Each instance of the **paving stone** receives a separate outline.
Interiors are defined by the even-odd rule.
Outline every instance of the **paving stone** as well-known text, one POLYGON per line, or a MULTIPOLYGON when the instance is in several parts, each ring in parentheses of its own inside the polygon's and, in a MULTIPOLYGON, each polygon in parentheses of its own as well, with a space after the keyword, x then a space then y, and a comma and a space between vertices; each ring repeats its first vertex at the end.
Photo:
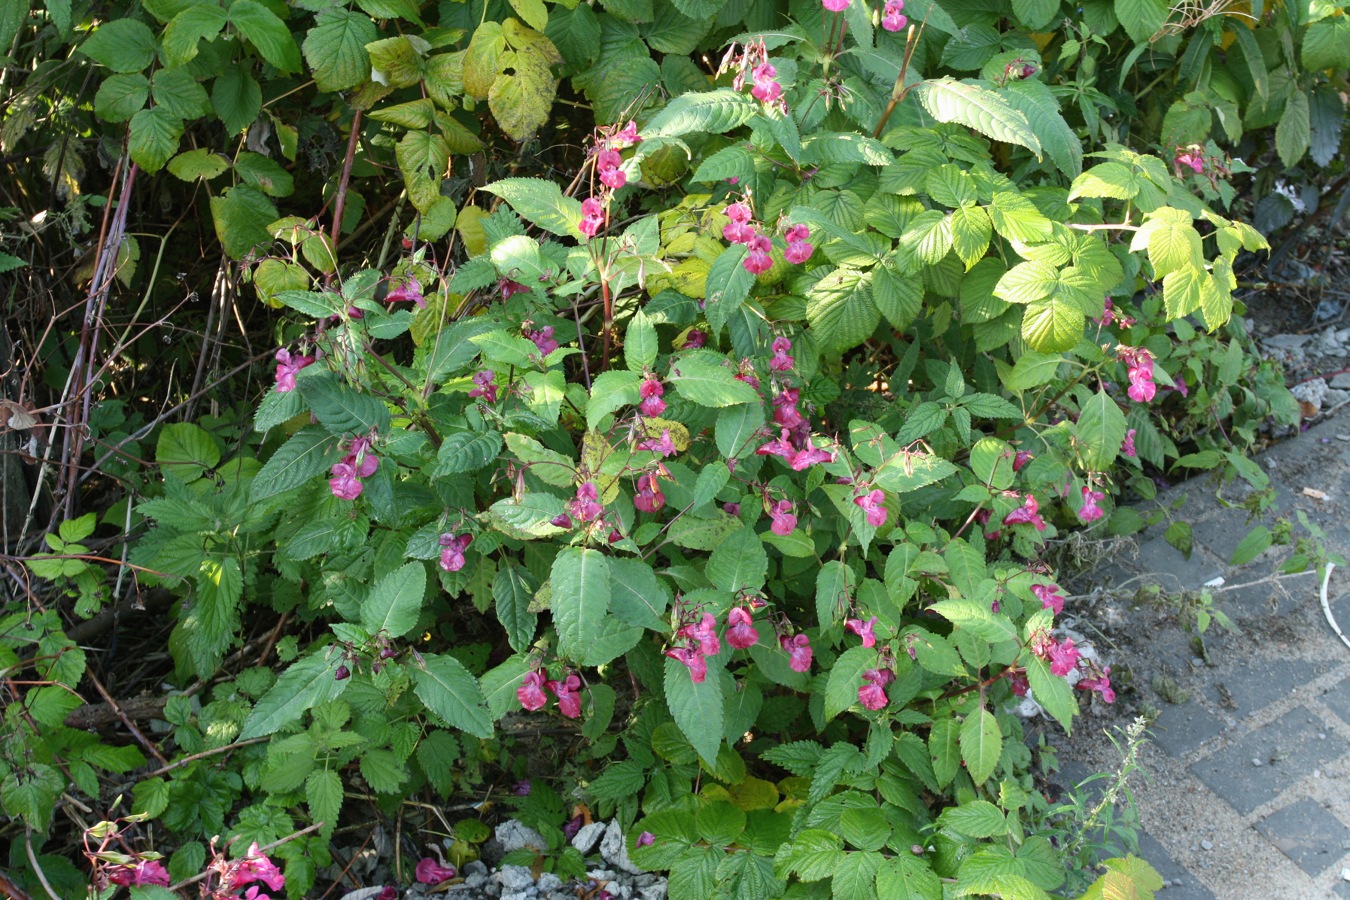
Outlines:
POLYGON ((1247 524, 1247 511, 1222 508, 1198 520, 1192 520, 1193 538, 1195 544, 1206 548, 1222 563, 1229 564, 1238 546, 1252 526, 1247 524))
POLYGON ((1196 876, 1176 862, 1157 839, 1145 831, 1139 837, 1139 855, 1151 864, 1163 879, 1167 886, 1156 895, 1163 900, 1216 900, 1214 894, 1199 881, 1196 876))
POLYGON ((1291 691, 1332 669, 1330 661, 1281 657, 1276 659, 1249 659, 1240 664, 1226 665, 1222 671, 1222 680, 1237 704, 1236 714, 1241 716, 1250 715, 1273 702, 1287 697, 1291 691))
MULTIPOLYGON (((1272 583, 1260 583, 1232 591, 1228 591, 1215 595, 1216 602, 1219 608, 1235 620, 1253 619, 1259 621, 1286 615, 1293 611, 1299 601, 1293 595, 1293 590, 1301 585, 1312 585, 1312 576, 1305 576, 1298 581, 1291 582, 1285 590, 1272 583)), ((1235 576, 1234 581, 1242 577, 1235 576)))
POLYGON ((1294 783, 1344 752, 1343 742, 1330 738, 1319 739, 1319 733, 1325 734, 1326 727, 1307 707, 1297 707, 1279 719, 1248 734, 1190 766, 1190 770, 1224 800, 1244 814, 1273 799, 1294 783), (1261 759, 1264 764, 1258 767, 1252 765, 1251 759, 1261 759))
POLYGON ((1343 844, 1350 835, 1350 829, 1321 805, 1310 799, 1303 799, 1281 809, 1255 824, 1256 829, 1308 874, 1316 876, 1330 865, 1338 862, 1343 854, 1343 844))
POLYGON ((1339 682, 1319 698, 1321 702, 1331 709, 1346 723, 1350 725, 1350 677, 1339 682))
POLYGON ((1197 701, 1191 700, 1185 704, 1169 705, 1162 711, 1150 730, 1152 741, 1170 756, 1177 757, 1185 755, 1224 730, 1224 724, 1220 718, 1197 701))
POLYGON ((1196 548, 1189 560, 1168 543, 1161 535, 1141 544, 1138 560, 1140 564, 1146 564, 1155 581, 1166 590, 1195 590, 1224 573, 1222 567, 1206 555, 1202 549, 1196 548))

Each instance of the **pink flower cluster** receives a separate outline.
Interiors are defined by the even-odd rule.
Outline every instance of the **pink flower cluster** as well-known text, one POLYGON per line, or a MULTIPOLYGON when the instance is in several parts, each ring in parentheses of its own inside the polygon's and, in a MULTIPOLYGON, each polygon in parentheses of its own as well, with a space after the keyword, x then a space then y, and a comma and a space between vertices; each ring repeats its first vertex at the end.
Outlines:
POLYGON ((426 303, 424 299, 420 282, 415 278, 407 278, 399 287, 389 290, 385 296, 385 301, 390 303, 399 302, 413 302, 419 308, 426 308, 426 303))
POLYGON ((1176 147, 1174 166, 1179 178, 1182 167, 1187 167, 1197 174, 1203 173, 1205 166, 1205 158, 1199 147, 1186 148, 1176 147))
POLYGON ((871 616, 868 620, 864 621, 860 619, 847 619, 845 623, 845 630, 858 635, 862 640, 862 647, 869 648, 875 646, 877 639, 874 630, 879 620, 877 616, 871 616))
POLYGON ((814 252, 814 246, 809 242, 810 232, 808 226, 799 223, 789 227, 785 234, 787 245, 784 257, 787 262, 795 265, 806 262, 814 252))
POLYGON ((1081 490, 1082 504, 1078 512, 1079 519, 1085 524, 1101 519, 1105 513, 1098 504, 1106 496, 1104 492, 1094 490, 1089 486, 1083 486, 1081 490))
POLYGON ((1030 524, 1038 531, 1044 531, 1046 527, 1045 521, 1039 514, 1038 502, 1033 494, 1028 494, 1025 498, 1022 506, 1009 512, 1003 520, 1003 525, 1030 524))
POLYGON ((809 443, 809 431, 800 437, 791 430, 785 427, 780 430, 780 436, 756 449, 756 454, 764 456, 768 455, 779 456, 795 471, 803 471, 818 463, 829 463, 834 461, 835 453, 814 446, 809 443))
POLYGON ((554 326, 547 326, 537 331, 525 331, 524 336, 535 344, 542 356, 546 357, 559 348, 559 343, 554 337, 554 326))
POLYGON ((836 13, 841 12, 849 6, 850 0, 822 0, 822 4, 825 10, 836 13))
POLYGON ((599 496, 597 487, 591 480, 578 485, 574 499, 570 501, 568 507, 572 517, 583 524, 595 519, 603 513, 603 505, 599 503, 599 496))
POLYGON ((704 682, 707 674, 706 657, 717 655, 721 649, 716 630, 716 618, 712 613, 706 612, 698 620, 690 622, 677 629, 676 638, 683 642, 666 650, 665 655, 687 666, 690 672, 691 681, 696 684, 704 682))
POLYGON ((560 680, 547 680, 546 672, 537 670, 527 673, 517 691, 517 697, 522 707, 528 711, 539 711, 549 702, 543 688, 553 693, 557 699, 558 709, 566 717, 575 719, 581 716, 580 678, 573 673, 560 680))
POLYGON ((670 430, 667 428, 663 430, 660 438, 649 438, 637 444, 637 449, 659 453, 663 457, 669 457, 678 452, 671 437, 670 430))
POLYGON ((498 289, 502 300, 507 300, 512 296, 519 293, 525 293, 529 291, 529 287, 513 280, 503 277, 498 281, 498 289))
POLYGON ((162 864, 155 860, 140 860, 135 863, 106 869, 105 874, 112 884, 129 887, 151 885, 166 887, 171 883, 168 873, 162 864))
MULTIPOLYGON (((723 229, 723 238, 730 243, 747 245, 748 252, 741 265, 749 272, 758 275, 772 268, 772 240, 758 230, 758 226, 752 220, 752 211, 746 203, 737 201, 728 205, 724 211, 730 221, 723 229)), ((808 242, 810 232, 806 225, 798 224, 789 227, 785 235, 788 244, 783 258, 793 265, 805 262, 814 253, 814 246, 808 242)))
POLYGON ((885 31, 896 32, 903 30, 908 25, 908 18, 901 13, 904 7, 904 0, 887 0, 884 7, 882 21, 882 26, 885 31))
POLYGON ((631 121, 621 128, 602 129, 600 136, 596 143, 596 171, 603 188, 598 195, 588 197, 582 201, 582 219, 577 228, 586 237, 594 237, 604 226, 607 219, 607 207, 613 192, 626 184, 626 175, 621 168, 623 160, 619 150, 635 145, 640 141, 635 122, 631 121))
POLYGON ((430 885, 437 885, 456 877, 458 873, 454 866, 446 866, 436 859, 432 858, 422 858, 415 868, 415 878, 420 883, 430 885))
POLYGON ((1105 309, 1102 317, 1096 321, 1100 326, 1105 327, 1110 325, 1114 322, 1118 322, 1121 327, 1128 328, 1134 325, 1136 320, 1131 317, 1123 315, 1114 309, 1113 302, 1110 297, 1106 297, 1104 303, 1105 309))
POLYGON ((639 386, 640 401, 639 410, 642 415, 648 417, 659 417, 666 410, 666 404, 663 400, 664 388, 660 380, 653 375, 648 374, 639 386))
POLYGON ((772 356, 769 362, 770 371, 784 372, 789 371, 794 367, 795 361, 793 357, 787 355, 787 351, 792 350, 792 342, 786 337, 779 336, 772 343, 772 356))
POLYGON ((861 704, 867 709, 875 711, 887 706, 889 699, 886 694, 885 688, 894 678, 894 673, 888 668, 866 670, 862 676, 863 683, 858 690, 858 697, 861 704))
POLYGON ((1122 442, 1121 453, 1128 457, 1137 457, 1137 450, 1135 444, 1135 438, 1137 433, 1137 429, 1130 428, 1127 432, 1125 437, 1122 442))
POLYGON ((769 505, 768 512, 771 519, 771 531, 776 535, 785 536, 793 532, 797 525, 798 519, 794 511, 795 507, 789 499, 782 499, 769 505))
POLYGON ((483 369, 471 376, 475 387, 468 392, 468 397, 481 398, 486 402, 494 405, 497 401, 497 386, 495 382, 495 371, 491 369, 483 369))
POLYGON ((1032 592, 1042 603, 1042 609, 1051 609, 1054 615, 1060 615, 1063 610, 1066 598, 1060 593, 1061 589, 1057 584, 1038 584, 1031 587, 1032 592))
POLYGON ((605 204, 600 200, 594 197, 589 197, 582 201, 582 219, 578 226, 578 230, 588 237, 594 237, 603 227, 607 218, 605 204))
POLYGON ((1127 391, 1130 398, 1139 403, 1147 403, 1154 399, 1157 389, 1153 375, 1154 359, 1147 349, 1122 346, 1118 351, 1119 359, 1127 365, 1130 386, 1127 391))
POLYGON ((360 479, 372 476, 379 466, 379 461, 370 450, 370 440, 366 437, 356 437, 350 442, 347 452, 340 461, 332 466, 331 472, 333 477, 329 479, 330 490, 335 497, 344 500, 354 500, 361 495, 364 488, 360 479))
POLYGON ((881 489, 874 489, 867 493, 853 498, 853 502, 865 512, 867 523, 874 527, 880 527, 887 520, 888 512, 884 505, 885 495, 881 489))
MULTIPOLYGON (((243 861, 235 866, 228 882, 228 890, 233 890, 253 882, 261 882, 274 892, 283 889, 285 882, 285 877, 266 855, 261 852, 257 843, 253 841, 243 861)), ((256 886, 245 895, 250 900, 268 900, 267 896, 257 892, 256 886)))
POLYGON ((294 390, 296 386, 296 374, 302 369, 316 362, 316 357, 309 355, 293 355, 285 348, 280 348, 275 355, 277 362, 275 374, 276 382, 275 390, 279 393, 286 393, 294 390))
POLYGON ((439 544, 442 547, 439 564, 442 569, 448 572, 456 572, 462 569, 466 561, 464 552, 472 541, 473 537, 471 533, 464 533, 457 536, 448 533, 440 535, 439 544))
POLYGON ((1115 699, 1115 693, 1109 680, 1110 667, 1106 666, 1097 671, 1089 671, 1089 676, 1080 679, 1076 685, 1078 689, 1098 692, 1105 703, 1112 704, 1115 699))
POLYGON ((813 651, 808 638, 805 634, 799 633, 794 636, 784 635, 780 637, 780 645, 789 657, 789 668, 795 672, 804 673, 808 672, 812 666, 813 651))
POLYGON ((640 512, 653 513, 661 509, 665 504, 665 498, 660 489, 656 473, 642 473, 637 480, 637 490, 633 500, 634 507, 640 512))
MULTIPOLYGON (((1109 680, 1110 667, 1098 668, 1094 662, 1083 658, 1081 652, 1070 637, 1058 642, 1050 634, 1040 633, 1033 638, 1031 649, 1036 656, 1050 663, 1050 671, 1054 676, 1067 677, 1077 669, 1080 674, 1075 686, 1079 689, 1099 692, 1104 702, 1113 704, 1115 695, 1109 680)), ((1022 697, 1026 692, 1026 679, 1024 674, 1010 675, 1014 693, 1022 697)))

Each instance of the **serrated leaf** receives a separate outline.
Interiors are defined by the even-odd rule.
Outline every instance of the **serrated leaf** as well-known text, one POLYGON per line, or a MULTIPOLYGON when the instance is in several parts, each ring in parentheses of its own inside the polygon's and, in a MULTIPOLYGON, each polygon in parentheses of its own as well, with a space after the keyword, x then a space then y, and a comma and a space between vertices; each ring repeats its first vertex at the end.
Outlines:
POLYGON ((1311 128, 1310 105, 1307 93, 1297 88, 1289 97, 1276 128, 1275 143, 1280 160, 1286 168, 1292 168, 1308 150, 1311 140, 1311 128))
POLYGON ((759 112, 760 104, 748 95, 723 88, 708 92, 683 94, 673 99, 650 119, 642 132, 642 138, 677 137, 690 133, 720 134, 744 124, 759 112))
POLYGON ((1142 44, 1154 36, 1166 21, 1169 8, 1166 0, 1114 0, 1114 10, 1117 18, 1130 38, 1137 44, 1142 44))
POLYGON ((308 31, 302 47, 303 55, 320 91, 332 92, 350 89, 366 82, 370 78, 371 66, 366 45, 375 41, 378 35, 375 25, 368 17, 344 8, 325 8, 316 16, 316 25, 308 31))
POLYGON ((271 734, 286 725, 299 721, 303 713, 314 706, 336 698, 346 689, 351 679, 338 680, 334 676, 341 659, 336 656, 329 658, 322 651, 301 658, 282 673, 273 686, 258 700, 242 728, 239 739, 246 740, 271 734))
POLYGON ((822 350, 833 353, 841 353, 858 345, 871 336, 880 321, 880 312, 871 297, 870 273, 841 268, 831 272, 817 282, 807 293, 807 318, 822 350))
POLYGON ((261 109, 262 94, 260 86, 244 63, 237 63, 226 68, 213 82, 211 93, 211 103, 227 132, 233 135, 241 133, 257 119, 261 109))
POLYGON ((414 692, 430 710, 451 726, 485 740, 493 736, 493 726, 477 679, 454 657, 432 654, 423 654, 422 665, 412 667, 414 692))
POLYGON ((712 336, 717 337, 726 323, 745 301, 751 288, 756 282, 756 277, 742 265, 748 251, 745 246, 737 244, 729 247, 714 259, 707 274, 706 316, 712 336))
POLYGON ((529 609, 536 587, 532 576, 522 567, 505 562, 498 571, 492 586, 496 615, 505 630, 511 647, 518 652, 526 650, 533 641, 537 625, 537 615, 529 609))
POLYGON ((967 771, 976 784, 982 784, 993 774, 1002 753, 1002 735, 998 724, 993 714, 982 707, 967 717, 960 730, 960 745, 962 757, 966 764, 967 771))
POLYGON ((1048 664, 1043 660, 1029 653, 1024 653, 1021 659, 1026 669, 1029 684, 1035 700, 1070 733, 1073 716, 1079 711, 1071 688, 1063 678, 1051 674, 1048 664))
MULTIPOLYGON (((171 174, 183 181, 192 181, 198 179, 208 180, 223 174, 229 167, 228 161, 221 156, 204 147, 180 153, 168 162, 167 168, 171 174)), ((264 263, 277 261, 267 259, 264 263)), ((255 271, 255 281, 259 274, 255 271)), ((258 270, 262 269, 261 263, 258 270)))
POLYGON ((664 662, 664 687, 667 705, 676 724, 689 742, 708 765, 714 765, 723 740, 724 701, 717 669, 711 669, 703 682, 694 684, 689 668, 674 659, 666 658, 664 662))
POLYGON ((437 453, 437 464, 432 473, 432 478, 438 478, 478 471, 496 459, 500 453, 503 443, 501 435, 494 431, 480 432, 465 432, 451 435, 444 440, 437 453))
POLYGON ((208 433, 194 423, 175 423, 164 427, 158 440, 155 458, 163 473, 183 483, 194 481, 202 475, 205 470, 213 468, 220 462, 221 454, 218 446, 208 433))
POLYGON ((1022 334, 1029 347, 1039 352, 1048 353, 1072 350, 1083 337, 1086 318, 1081 308, 1070 300, 1054 297, 1029 304, 1024 311, 1022 334))
POLYGON ((341 778, 336 771, 329 769, 315 769, 305 778, 305 794, 311 817, 315 823, 322 823, 329 829, 336 825, 343 801, 343 788, 341 778))
POLYGON ((298 486, 330 468, 339 458, 338 439, 319 426, 308 426, 293 436, 275 452, 254 478, 249 495, 255 503, 298 486))
POLYGON ((1336 69, 1345 70, 1350 68, 1350 16, 1342 14, 1329 16, 1311 24, 1304 35, 1301 48, 1301 56, 1304 67, 1309 70, 1336 69))
POLYGON ((425 131, 409 131, 397 145, 395 155, 407 189, 409 199, 420 212, 428 212, 440 195, 441 179, 447 169, 451 149, 442 136, 425 131))
POLYGON ((974 129, 989 138, 1026 147, 1039 159, 1041 155, 1041 144, 1025 115, 1012 107, 1003 97, 993 91, 969 82, 959 82, 949 78, 921 82, 915 89, 924 108, 939 122, 960 124, 974 129))
POLYGON ((705 575, 718 589, 735 594, 745 591, 753 591, 763 587, 767 576, 768 556, 758 535, 751 528, 741 528, 726 537, 707 559, 705 575))
POLYGON ((402 637, 416 625, 426 590, 426 570, 421 562, 410 562, 382 578, 372 587, 369 595, 362 605, 361 620, 364 627, 373 635, 383 631, 393 638, 402 637))
POLYGON ((862 673, 877 666, 877 651, 873 648, 855 646, 842 653, 831 667, 825 689, 824 702, 824 716, 827 721, 859 702, 858 691, 861 685, 862 673))
POLYGON ((563 195, 560 187, 552 181, 539 178, 507 178, 486 185, 483 190, 501 197, 525 220, 555 235, 580 239, 582 235, 578 228, 582 217, 580 201, 563 195))
POLYGON ((1052 223, 1031 201, 1019 194, 1008 191, 1001 191, 994 194, 988 209, 993 227, 1001 235, 1010 240, 1028 243, 1033 243, 1048 240, 1052 233, 1052 223))
POLYGON ((289 30, 277 15, 256 0, 232 0, 228 10, 229 23, 247 38, 267 62, 283 72, 292 73, 301 71, 301 55, 289 30))
POLYGON ((214 39, 226 25, 227 19, 226 11, 216 4, 195 4, 186 6, 176 13, 169 22, 162 36, 162 44, 165 60, 169 67, 181 66, 191 61, 198 55, 200 39, 214 39))
POLYGON ((582 662, 592 657, 592 647, 601 635, 605 619, 609 613, 612 595, 608 559, 596 549, 564 548, 554 560, 551 572, 552 612, 559 639, 558 648, 561 655, 582 662))
POLYGON ((161 108, 139 110, 131 118, 128 140, 128 151, 134 161, 148 173, 158 172, 177 151, 183 131, 183 119, 161 108))
POLYGON ((358 393, 333 373, 322 373, 299 381, 299 389, 314 415, 329 431, 337 435, 366 434, 375 431, 383 434, 389 431, 390 412, 383 402, 367 394, 358 393))
POLYGON ((158 46, 155 36, 143 22, 127 18, 114 18, 101 24, 79 47, 80 51, 115 73, 131 73, 143 71, 154 61, 158 46))
POLYGON ((711 361, 711 357, 684 358, 672 365, 671 380, 682 397, 704 407, 726 407, 759 402, 761 397, 750 385, 736 379, 732 371, 725 366, 711 361))
POLYGON ((939 816, 939 824, 960 834, 977 838, 987 838, 1006 833, 1008 825, 1005 815, 994 804, 984 800, 973 800, 947 809, 939 816))
POLYGON ((638 373, 650 368, 655 362, 658 354, 658 344, 656 331, 650 320, 643 311, 638 310, 630 321, 624 337, 624 347, 625 363, 630 371, 638 373))

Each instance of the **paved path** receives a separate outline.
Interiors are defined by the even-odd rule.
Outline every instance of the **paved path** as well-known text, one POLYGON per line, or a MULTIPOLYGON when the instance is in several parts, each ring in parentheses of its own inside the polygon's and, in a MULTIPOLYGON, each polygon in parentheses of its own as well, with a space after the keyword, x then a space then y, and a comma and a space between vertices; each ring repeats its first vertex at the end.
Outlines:
MULTIPOLYGON (((1158 715, 1141 762, 1146 774, 1131 781, 1144 829, 1140 850, 1169 882, 1159 900, 1319 900, 1350 897, 1350 756, 1350 652, 1323 618, 1317 575, 1305 575, 1288 581, 1219 592, 1214 599, 1238 624, 1238 634, 1206 634, 1209 660, 1202 659, 1173 614, 1109 599, 1084 614, 1084 623, 1117 620, 1104 631, 1120 643, 1106 654, 1127 669, 1132 685, 1113 714, 1089 715, 1060 755, 1069 778, 1114 767, 1119 758, 1100 734, 1141 711, 1158 715)), ((1226 564, 1247 529, 1244 511, 1225 509, 1213 496, 1214 488, 1198 481, 1164 491, 1159 501, 1187 500, 1175 516, 1193 525, 1196 546, 1189 561, 1164 541, 1158 525, 1142 536, 1137 557, 1112 560, 1087 578, 1110 587, 1140 574, 1171 589, 1197 589, 1221 575, 1229 586, 1260 579, 1290 550, 1276 547, 1241 569, 1226 564)), ((1327 532, 1327 549, 1350 559, 1350 439, 1350 420, 1343 417, 1312 429, 1257 458, 1278 492, 1278 509, 1292 517, 1300 509, 1327 532), (1304 495, 1304 487, 1326 492, 1325 501, 1304 495)), ((1350 567, 1337 567, 1328 583, 1333 614, 1350 634, 1350 567)), ((1241 495, 1240 486, 1227 486, 1222 493, 1231 499, 1241 495)))

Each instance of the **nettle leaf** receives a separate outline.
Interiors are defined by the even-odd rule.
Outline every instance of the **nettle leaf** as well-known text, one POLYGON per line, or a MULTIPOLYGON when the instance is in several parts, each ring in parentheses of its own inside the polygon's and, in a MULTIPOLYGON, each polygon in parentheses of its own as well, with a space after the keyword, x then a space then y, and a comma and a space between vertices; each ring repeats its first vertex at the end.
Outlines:
POLYGON ((292 73, 301 71, 301 54, 287 26, 277 15, 256 0, 232 0, 228 10, 228 22, 249 40, 268 63, 285 73, 292 73))
POLYGON ((967 771, 976 784, 982 784, 992 775, 997 766, 1002 753, 1002 735, 996 719, 992 713, 982 707, 978 711, 969 715, 961 726, 960 735, 960 745, 962 757, 966 764, 967 771))
MULTIPOLYGON (((194 481, 208 469, 212 469, 220 462, 221 454, 219 447, 206 431, 193 423, 176 423, 165 426, 160 435, 156 450, 156 461, 165 475, 183 483, 194 481)), ((81 538, 64 538, 68 540, 78 540, 81 538)))
POLYGON ((421 562, 410 562, 380 579, 373 587, 362 605, 361 620, 364 627, 373 635, 382 631, 395 638, 404 636, 416 625, 426 591, 426 568, 421 562))
POLYGON ((1343 15, 1333 15, 1310 24, 1303 38, 1301 50, 1301 57, 1304 67, 1309 70, 1336 69, 1342 70, 1350 69, 1350 17, 1343 15))
POLYGON ((915 89, 924 108, 939 122, 960 124, 974 129, 989 138, 1026 147, 1039 159, 1041 155, 1041 144, 1025 115, 1012 107, 1001 95, 976 83, 956 81, 950 78, 921 82, 915 89))
POLYGON ((555 235, 580 239, 581 235, 578 226, 582 217, 580 201, 563 195, 560 187, 552 181, 539 178, 507 178, 492 183, 481 189, 498 196, 507 202, 516 213, 529 222, 555 235))
POLYGON ((605 555, 594 549, 565 548, 554 559, 550 579, 552 611, 559 638, 558 649, 561 655, 580 661, 592 657, 591 647, 600 637, 610 609, 612 596, 609 561, 605 555))
POLYGON ((315 706, 337 698, 346 688, 351 679, 337 680, 334 675, 342 659, 335 653, 331 658, 323 652, 316 652, 301 658, 282 673, 273 686, 258 700, 240 732, 239 739, 244 740, 270 735, 285 726, 299 721, 304 712, 315 706))
POLYGON ((664 659, 664 687, 667 705, 677 726, 708 766, 714 766, 723 741, 724 699, 720 683, 719 670, 711 667, 704 681, 697 684, 693 683, 689 667, 673 659, 664 659))
POLYGON ((340 7, 324 9, 317 14, 315 27, 309 30, 302 46, 304 58, 320 91, 332 92, 350 89, 366 82, 370 78, 371 66, 366 45, 375 41, 378 36, 376 27, 369 17, 340 7))
POLYGON ((651 118, 642 133, 642 138, 677 137, 691 133, 720 134, 745 124, 759 112, 761 107, 758 101, 746 94, 723 88, 714 91, 699 93, 686 93, 674 98, 651 118))
POLYGON ((1084 467, 1089 471, 1108 471, 1117 458, 1126 433, 1126 419, 1116 401, 1101 388, 1082 408, 1077 424, 1076 433, 1084 467))
POLYGON ((435 654, 422 654, 422 665, 410 667, 414 683, 414 692, 427 708, 451 726, 485 740, 492 738, 494 730, 478 680, 455 657, 435 654))

